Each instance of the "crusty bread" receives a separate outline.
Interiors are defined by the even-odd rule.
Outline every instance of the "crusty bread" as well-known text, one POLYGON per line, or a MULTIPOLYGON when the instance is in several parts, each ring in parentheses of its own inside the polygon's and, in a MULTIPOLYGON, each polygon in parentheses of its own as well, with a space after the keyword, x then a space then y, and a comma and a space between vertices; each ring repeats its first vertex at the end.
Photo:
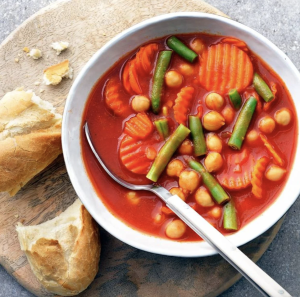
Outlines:
POLYGON ((36 226, 23 226, 20 222, 16 229, 18 233, 21 249, 25 252, 33 272, 44 287, 49 291, 56 294, 64 296, 72 296, 77 294, 84 290, 94 279, 98 270, 98 265, 100 257, 100 244, 98 227, 90 215, 80 201, 76 200, 68 209, 57 217, 51 220, 36 226))
POLYGON ((60 83, 64 77, 72 79, 73 75, 73 70, 69 65, 69 60, 66 60, 58 64, 50 66, 50 67, 44 70, 44 73, 43 78, 46 85, 56 85, 60 83))
POLYGON ((52 105, 36 96, 33 92, 26 92, 21 89, 7 93, 0 101, 0 192, 7 191, 12 196, 16 194, 27 182, 46 167, 62 152, 61 143, 61 115, 55 113, 52 105))

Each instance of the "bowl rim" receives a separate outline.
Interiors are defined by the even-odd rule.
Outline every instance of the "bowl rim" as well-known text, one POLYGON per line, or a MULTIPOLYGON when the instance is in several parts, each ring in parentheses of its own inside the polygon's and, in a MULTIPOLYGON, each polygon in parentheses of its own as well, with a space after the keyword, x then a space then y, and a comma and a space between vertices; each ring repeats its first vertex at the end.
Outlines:
MULTIPOLYGON (((288 67, 297 77, 300 83, 300 75, 297 69, 291 61, 278 47, 265 37, 259 33, 243 24, 222 16, 199 12, 175 12, 153 17, 134 25, 118 34, 101 47, 89 60, 83 67, 72 85, 67 98, 63 115, 62 126, 62 140, 63 154, 67 171, 73 186, 79 198, 92 216, 97 222, 100 225, 111 234, 123 242, 128 244, 134 247, 148 252, 171 256, 191 257, 208 256, 216 254, 218 252, 211 247, 205 250, 205 254, 196 251, 193 253, 180 253, 158 249, 137 243, 129 240, 121 234, 115 232, 111 232, 109 225, 105 221, 101 220, 91 205, 87 203, 84 191, 81 186, 76 181, 76 171, 70 161, 70 149, 68 145, 68 122, 70 113, 68 112, 71 108, 72 99, 78 87, 81 80, 86 73, 105 51, 118 42, 120 38, 125 38, 136 31, 158 22, 165 21, 169 19, 189 17, 196 18, 200 18, 216 20, 226 23, 240 30, 245 31, 273 49, 279 55, 284 59, 288 67)), ((288 210, 296 200, 300 192, 300 182, 297 186, 297 196, 285 206, 280 217, 270 218, 267 225, 266 223, 257 234, 252 234, 245 240, 240 240, 237 235, 239 231, 233 234, 226 236, 230 241, 234 241, 235 246, 240 246, 249 242, 263 233, 273 226, 288 210)), ((116 219, 131 229, 148 237, 159 238, 133 229, 128 225, 110 212, 116 219)), ((204 244, 201 240, 201 245, 191 242, 179 242, 182 244, 194 244, 196 249, 204 244)), ((299 119, 297 119, 298 126, 297 133, 298 140, 295 148, 299 147, 299 119)), ((297 150, 296 151, 291 169, 293 169, 296 162, 297 150)), ((264 214, 277 200, 267 207, 263 212, 264 214)), ((241 229, 245 231, 249 223, 241 229)), ((81 124, 83 112, 82 110, 80 121, 81 124)), ((81 160, 85 169, 85 166, 81 155, 81 160)), ((85 98, 86 105, 88 98, 85 98)), ((293 103, 296 101, 293 98, 293 103)), ((204 242, 205 246, 208 244, 204 242)), ((278 197, 282 194, 280 193, 278 197)))

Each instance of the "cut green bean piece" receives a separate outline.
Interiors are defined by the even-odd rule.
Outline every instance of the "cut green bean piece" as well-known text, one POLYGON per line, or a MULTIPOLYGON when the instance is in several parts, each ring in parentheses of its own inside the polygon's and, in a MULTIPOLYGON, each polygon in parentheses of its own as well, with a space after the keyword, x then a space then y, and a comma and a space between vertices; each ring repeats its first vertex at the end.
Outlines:
POLYGON ((234 129, 228 143, 229 146, 234 149, 240 150, 244 139, 251 121, 253 115, 257 104, 257 100, 253 97, 250 97, 244 104, 240 112, 234 127, 234 129))
POLYGON ((235 207, 232 200, 231 200, 224 206, 223 225, 224 229, 229 230, 238 230, 237 218, 236 211, 235 207))
POLYGON ((231 89, 233 90, 230 90, 228 94, 231 102, 233 106, 235 109, 239 109, 241 107, 242 103, 242 99, 240 95, 236 89, 231 89))
POLYGON ((208 172, 206 170, 202 164, 194 160, 189 160, 189 166, 196 171, 199 172, 203 180, 204 185, 205 184, 215 200, 218 204, 223 204, 230 200, 230 198, 215 178, 208 172))
POLYGON ((161 120, 157 120, 154 122, 157 130, 162 139, 166 140, 165 139, 169 136, 169 131, 168 120, 166 119, 159 119, 161 120))
POLYGON ((198 57, 197 53, 196 53, 190 49, 184 44, 176 37, 175 36, 171 36, 167 41, 167 45, 179 55, 183 57, 185 59, 190 62, 192 62, 198 57))
POLYGON ((155 114, 159 114, 158 113, 160 109, 162 90, 164 81, 164 78, 165 74, 170 62, 172 54, 172 51, 161 51, 158 58, 154 74, 152 87, 151 96, 151 101, 152 109, 155 114))
POLYGON ((172 157, 175 152, 188 135, 189 135, 190 131, 188 128, 181 124, 177 127, 177 128, 168 139, 161 149, 160 150, 153 163, 146 177, 151 180, 151 181, 156 182, 163 171, 172 157))
POLYGON ((274 97, 274 96, 268 85, 266 83, 261 77, 258 73, 255 73, 253 77, 253 84, 255 89, 260 96, 267 102, 271 101, 274 97))
POLYGON ((189 116, 189 126, 191 133, 194 149, 194 155, 196 156, 200 156, 206 154, 207 151, 206 144, 200 119, 196 116, 189 116))

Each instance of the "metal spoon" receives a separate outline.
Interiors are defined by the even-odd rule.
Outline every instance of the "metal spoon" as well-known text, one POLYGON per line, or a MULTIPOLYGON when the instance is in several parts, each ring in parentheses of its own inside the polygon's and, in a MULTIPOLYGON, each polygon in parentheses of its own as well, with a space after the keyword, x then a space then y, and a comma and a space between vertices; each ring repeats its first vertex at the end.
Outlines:
POLYGON ((103 168, 111 178, 121 185, 132 190, 147 190, 153 192, 165 202, 168 207, 192 229, 207 242, 227 261, 235 268, 259 291, 265 296, 280 297, 292 296, 276 282, 250 259, 235 246, 193 209, 176 195, 172 195, 169 191, 162 187, 154 185, 133 185, 119 178, 110 172, 103 161, 99 156, 94 147, 91 138, 87 122, 84 125, 85 134, 90 147, 95 156, 103 168))

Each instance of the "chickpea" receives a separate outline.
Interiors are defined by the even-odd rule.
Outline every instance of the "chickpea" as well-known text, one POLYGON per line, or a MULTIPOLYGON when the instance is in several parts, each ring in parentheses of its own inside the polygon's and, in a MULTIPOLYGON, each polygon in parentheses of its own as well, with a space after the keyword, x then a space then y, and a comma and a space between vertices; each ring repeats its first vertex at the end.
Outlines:
POLYGON ((222 208, 218 206, 215 206, 208 214, 212 217, 216 219, 220 218, 222 214, 222 208))
POLYGON ((214 201, 213 201, 211 196, 205 188, 200 188, 196 191, 195 195, 195 199, 197 203, 201 206, 206 207, 210 207, 214 205, 214 201))
POLYGON ((169 191, 172 195, 176 195, 184 201, 186 200, 186 198, 181 188, 175 188, 177 187, 170 189, 170 191, 169 191))
POLYGON ((126 197, 131 204, 136 205, 139 203, 140 199, 137 194, 137 193, 133 191, 130 191, 126 193, 126 197))
POLYGON ((182 155, 192 155, 193 153, 193 146, 191 141, 187 139, 186 140, 185 139, 181 145, 180 145, 179 149, 179 153, 182 155))
POLYGON ((173 239, 177 239, 183 236, 186 231, 186 224, 180 220, 179 219, 175 219, 169 223, 166 227, 166 228, 165 232, 168 237, 173 239))
POLYGON ((222 150, 222 141, 217 135, 213 133, 209 133, 206 138, 206 143, 208 150, 213 151, 220 153, 222 150))
POLYGON ((132 99, 131 103, 132 109, 136 112, 140 112, 147 111, 150 107, 150 99, 143 95, 137 95, 132 99))
POLYGON ((272 133, 275 127, 275 122, 271 117, 267 116, 265 117, 264 117, 259 121, 259 125, 258 126, 261 132, 268 134, 272 133))
POLYGON ((183 190, 184 191, 191 192, 191 193, 199 186, 200 182, 200 176, 195 171, 191 170, 185 170, 181 172, 179 176, 179 185, 183 190))
POLYGON ((215 111, 211 111, 211 112, 206 113, 203 117, 202 123, 204 128, 209 131, 215 131, 219 129, 224 125, 225 125, 225 120, 221 114, 215 111))
POLYGON ((292 117, 290 110, 286 108, 279 109, 281 110, 276 111, 275 116, 274 115, 276 123, 283 126, 287 126, 290 122, 292 117))
POLYGON ((215 152, 210 152, 205 159, 204 164, 205 162, 205 166, 208 172, 215 172, 219 170, 223 165, 223 159, 221 155, 219 153, 215 152))
POLYGON ((174 159, 168 164, 167 169, 166 171, 168 176, 173 177, 171 176, 175 176, 179 177, 180 173, 184 170, 184 166, 182 162, 183 161, 177 160, 179 159, 174 159))
POLYGON ((271 165, 267 171, 266 170, 265 176, 268 180, 273 181, 277 181, 281 180, 287 171, 284 169, 276 165, 271 165))
POLYGON ((147 147, 146 150, 146 155, 147 159, 152 160, 154 160, 156 158, 157 152, 154 148, 150 146, 151 147, 147 147))
POLYGON ((183 82, 183 78, 181 74, 174 70, 170 70, 172 71, 168 71, 165 75, 165 82, 168 87, 174 88, 179 87, 181 86, 183 82))
POLYGON ((215 110, 221 110, 224 104, 224 98, 220 95, 217 93, 211 93, 207 95, 205 99, 206 106, 210 109, 215 110))
POLYGON ((228 125, 232 123, 234 119, 235 116, 235 112, 233 108, 228 106, 223 109, 222 114, 225 120, 225 123, 228 125))
POLYGON ((196 38, 191 41, 190 46, 194 52, 195 51, 197 54, 201 54, 204 50, 205 49, 205 45, 203 41, 199 38, 196 38))
POLYGON ((258 144, 259 139, 259 135, 257 131, 256 130, 252 130, 248 132, 246 136, 246 140, 248 143, 249 144, 253 146, 258 144))
POLYGON ((180 64, 179 69, 179 70, 181 74, 186 76, 190 76, 194 74, 194 68, 193 66, 186 63, 182 64, 180 64))

